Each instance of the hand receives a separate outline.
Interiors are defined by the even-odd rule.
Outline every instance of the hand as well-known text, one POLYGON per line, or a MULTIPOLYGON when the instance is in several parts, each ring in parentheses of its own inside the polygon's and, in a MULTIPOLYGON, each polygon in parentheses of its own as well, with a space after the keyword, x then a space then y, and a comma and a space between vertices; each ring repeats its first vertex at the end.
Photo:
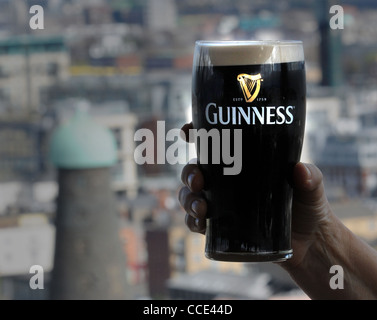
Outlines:
MULTIPOLYGON (((315 242, 319 234, 328 232, 328 222, 330 218, 330 208, 324 191, 323 178, 321 171, 315 166, 311 164, 298 163, 294 168, 293 173, 293 187, 292 220, 292 239, 293 257, 282 264, 287 264, 287 266, 294 267, 302 263, 311 247, 315 242)), ((188 163, 182 170, 181 179, 185 186, 180 189, 179 196, 179 200, 186 213, 185 221, 188 228, 193 232, 205 234, 205 230, 206 226, 205 219, 207 211, 207 204, 204 196, 202 192, 204 185, 204 178, 194 159, 188 163)), ((188 137, 188 130, 193 127, 191 123, 183 126, 181 130, 185 133, 185 137, 188 137)))

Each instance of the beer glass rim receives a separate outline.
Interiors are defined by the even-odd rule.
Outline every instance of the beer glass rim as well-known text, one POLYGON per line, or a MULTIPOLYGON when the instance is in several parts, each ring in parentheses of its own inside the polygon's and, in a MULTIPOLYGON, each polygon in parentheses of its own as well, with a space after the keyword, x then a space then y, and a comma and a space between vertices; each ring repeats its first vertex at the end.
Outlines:
POLYGON ((284 63, 300 61, 304 61, 304 53, 303 42, 299 40, 216 40, 212 41, 202 40, 198 40, 195 45, 194 64, 223 66, 230 65, 252 65, 259 64, 284 63))
POLYGON ((262 45, 279 46, 302 45, 304 41, 298 40, 197 40, 194 44, 201 46, 258 46, 262 45))

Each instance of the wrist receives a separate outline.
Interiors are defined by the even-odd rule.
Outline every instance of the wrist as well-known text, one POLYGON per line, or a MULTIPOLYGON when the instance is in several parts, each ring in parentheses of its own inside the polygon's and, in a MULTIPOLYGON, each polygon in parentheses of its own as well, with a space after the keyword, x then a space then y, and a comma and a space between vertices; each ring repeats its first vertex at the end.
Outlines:
POLYGON ((306 235, 305 246, 302 245, 303 240, 299 238, 300 245, 299 249, 305 252, 297 252, 302 255, 299 260, 292 259, 281 265, 291 276, 294 281, 313 299, 320 299, 337 298, 340 292, 331 288, 329 282, 331 278, 330 268, 335 265, 340 265, 348 269, 349 261, 347 255, 349 244, 349 231, 332 212, 331 208, 323 217, 309 238, 306 235))

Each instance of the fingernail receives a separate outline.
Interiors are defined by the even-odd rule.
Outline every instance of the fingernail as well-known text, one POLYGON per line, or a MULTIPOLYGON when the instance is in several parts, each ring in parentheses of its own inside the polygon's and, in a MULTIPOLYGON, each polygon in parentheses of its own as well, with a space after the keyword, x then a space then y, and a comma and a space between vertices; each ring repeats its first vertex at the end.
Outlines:
POLYGON ((189 188, 192 189, 192 185, 195 175, 196 174, 193 173, 189 174, 187 180, 189 188))
POLYGON ((191 208, 194 213, 199 214, 201 203, 202 202, 198 200, 194 200, 191 205, 191 208))
POLYGON ((308 167, 305 165, 305 167, 307 175, 307 180, 310 180, 312 178, 312 174, 308 167))

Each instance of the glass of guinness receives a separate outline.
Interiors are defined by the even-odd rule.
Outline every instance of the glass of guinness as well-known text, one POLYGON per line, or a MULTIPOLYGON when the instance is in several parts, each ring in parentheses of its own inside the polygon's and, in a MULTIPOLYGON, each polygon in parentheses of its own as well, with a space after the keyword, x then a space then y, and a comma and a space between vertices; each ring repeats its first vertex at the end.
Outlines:
POLYGON ((292 186, 290 182, 294 165, 300 160, 305 126, 306 98, 305 65, 302 41, 198 41, 195 46, 192 85, 192 105, 193 123, 199 167, 203 173, 206 184, 204 192, 208 204, 205 255, 212 260, 248 262, 283 261, 292 257, 291 233, 292 186))

